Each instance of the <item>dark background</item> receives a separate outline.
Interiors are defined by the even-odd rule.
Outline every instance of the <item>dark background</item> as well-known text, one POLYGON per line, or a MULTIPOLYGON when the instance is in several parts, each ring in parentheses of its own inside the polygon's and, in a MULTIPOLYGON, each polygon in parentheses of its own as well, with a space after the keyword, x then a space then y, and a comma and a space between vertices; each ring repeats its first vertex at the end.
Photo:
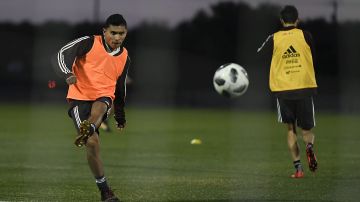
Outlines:
MULTIPOLYGON (((212 15, 200 10, 191 20, 184 21, 174 27, 169 27, 160 23, 142 23, 130 29, 125 44, 132 60, 132 64, 129 74, 133 81, 128 87, 128 105, 134 106, 197 107, 211 107, 234 108, 263 110, 274 109, 274 100, 268 89, 268 73, 269 69, 267 57, 268 53, 258 54, 256 50, 270 34, 275 32, 280 28, 280 24, 278 15, 280 7, 276 5, 266 4, 253 8, 244 3, 222 2, 211 6, 212 15), (246 94, 236 99, 227 99, 217 94, 213 88, 212 79, 215 70, 221 65, 230 62, 234 62, 243 66, 248 72, 250 79, 250 85, 246 94)), ((27 23, 0 23, 0 30, 1 50, 0 99, 2 103, 16 102, 27 103, 66 103, 65 99, 67 87, 63 79, 56 76, 50 62, 50 57, 55 54, 64 45, 74 39, 85 35, 100 34, 102 29, 102 24, 86 22, 78 24, 71 24, 53 21, 38 25, 27 23), (57 83, 55 88, 49 88, 48 83, 53 80, 57 83)), ((316 74, 319 87, 318 94, 315 99, 316 108, 323 111, 331 111, 351 113, 360 113, 360 96, 359 92, 360 82, 360 73, 358 60, 360 56, 360 22, 339 22, 334 14, 330 21, 320 18, 302 21, 299 27, 312 32, 316 49, 316 74)))

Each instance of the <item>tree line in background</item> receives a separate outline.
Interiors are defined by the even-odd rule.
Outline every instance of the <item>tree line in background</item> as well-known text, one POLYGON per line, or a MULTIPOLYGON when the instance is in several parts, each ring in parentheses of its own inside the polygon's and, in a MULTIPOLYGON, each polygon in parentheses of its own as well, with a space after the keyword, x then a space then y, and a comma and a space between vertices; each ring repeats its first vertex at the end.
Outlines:
MULTIPOLYGON (((134 81, 132 85, 134 101, 144 104, 155 103, 165 105, 188 106, 239 105, 247 105, 267 107, 271 104, 267 84, 269 64, 268 57, 261 57, 256 51, 269 34, 276 32, 280 27, 278 12, 281 8, 277 5, 265 4, 253 8, 244 3, 222 2, 211 6, 211 14, 200 10, 191 20, 182 22, 175 27, 170 28, 160 23, 143 23, 130 29, 125 44, 130 54, 132 61, 130 75, 134 81), (250 75, 250 85, 249 92, 240 100, 227 100, 217 95, 213 89, 212 78, 215 71, 221 64, 235 62, 245 67, 250 75)), ((66 88, 65 83, 55 75, 50 63, 50 58, 66 43, 78 37, 101 33, 102 25, 88 22, 73 25, 62 22, 50 22, 40 25, 35 25, 25 22, 18 24, 4 23, 0 24, 1 56, 1 80, 2 100, 45 100, 64 99, 66 88), (49 91, 46 83, 50 80, 57 80, 57 91, 49 91)), ((314 39, 316 50, 316 72, 318 80, 320 101, 328 108, 341 108, 342 98, 356 95, 356 91, 349 91, 348 87, 359 86, 358 77, 360 72, 357 60, 360 54, 358 48, 360 44, 360 22, 339 23, 335 21, 329 22, 323 18, 301 21, 300 27, 311 32, 314 39), (331 102, 326 101, 331 98, 331 102)))

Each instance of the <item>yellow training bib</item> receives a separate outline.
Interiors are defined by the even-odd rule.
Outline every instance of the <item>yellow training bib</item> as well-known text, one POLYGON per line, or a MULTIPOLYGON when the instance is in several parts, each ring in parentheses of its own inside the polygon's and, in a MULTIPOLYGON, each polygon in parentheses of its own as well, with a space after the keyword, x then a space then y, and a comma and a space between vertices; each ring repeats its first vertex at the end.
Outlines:
POLYGON ((271 63, 269 83, 271 91, 275 92, 279 91, 283 91, 317 87, 315 75, 311 50, 304 37, 302 30, 298 29, 291 29, 291 30, 275 32, 274 37, 274 45, 272 59, 271 63))

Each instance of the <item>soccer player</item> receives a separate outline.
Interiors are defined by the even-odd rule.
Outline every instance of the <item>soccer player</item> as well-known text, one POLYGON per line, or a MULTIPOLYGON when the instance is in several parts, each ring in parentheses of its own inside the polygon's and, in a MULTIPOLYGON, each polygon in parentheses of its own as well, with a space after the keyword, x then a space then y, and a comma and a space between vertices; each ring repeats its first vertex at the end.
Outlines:
POLYGON ((302 138, 306 145, 306 151, 308 163, 310 171, 315 172, 317 168, 317 160, 314 151, 314 135, 311 130, 315 125, 315 119, 313 97, 317 91, 317 84, 315 76, 313 57, 314 51, 312 36, 309 32, 296 28, 299 22, 297 8, 288 4, 280 11, 280 20, 282 24, 282 29, 270 36, 258 50, 258 53, 270 38, 272 42, 268 47, 272 46, 272 56, 270 68, 270 74, 269 81, 270 89, 276 98, 278 113, 278 121, 287 124, 287 142, 296 172, 290 176, 293 178, 300 178, 304 177, 304 173, 302 165, 300 161, 300 151, 297 139, 296 127, 302 128, 302 138))
POLYGON ((112 105, 114 108, 114 117, 116 121, 118 130, 124 129, 126 122, 124 109, 126 92, 126 80, 127 74, 130 64, 130 60, 126 48, 122 46, 127 34, 127 23, 121 14, 114 14, 108 17, 104 26, 102 35, 89 36, 85 36, 72 41, 60 49, 57 55, 57 68, 59 72, 65 79, 67 84, 69 85, 67 97, 70 107, 68 114, 72 118, 78 133, 74 144, 79 147, 86 146, 88 164, 101 194, 101 201, 119 201, 107 183, 104 173, 103 164, 100 158, 99 149, 99 125, 107 118, 112 105))

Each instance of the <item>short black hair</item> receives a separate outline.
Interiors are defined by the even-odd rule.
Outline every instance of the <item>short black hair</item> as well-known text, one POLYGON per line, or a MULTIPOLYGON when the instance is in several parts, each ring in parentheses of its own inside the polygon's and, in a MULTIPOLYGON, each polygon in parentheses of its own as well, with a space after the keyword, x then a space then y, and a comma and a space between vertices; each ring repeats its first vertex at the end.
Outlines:
POLYGON ((107 28, 111 25, 119 26, 123 26, 127 27, 127 23, 123 16, 120 14, 113 14, 111 15, 106 19, 105 26, 103 27, 107 28))
POLYGON ((280 15, 281 19, 286 23, 295 23, 298 18, 298 11, 296 7, 291 5, 287 5, 281 10, 280 15))

